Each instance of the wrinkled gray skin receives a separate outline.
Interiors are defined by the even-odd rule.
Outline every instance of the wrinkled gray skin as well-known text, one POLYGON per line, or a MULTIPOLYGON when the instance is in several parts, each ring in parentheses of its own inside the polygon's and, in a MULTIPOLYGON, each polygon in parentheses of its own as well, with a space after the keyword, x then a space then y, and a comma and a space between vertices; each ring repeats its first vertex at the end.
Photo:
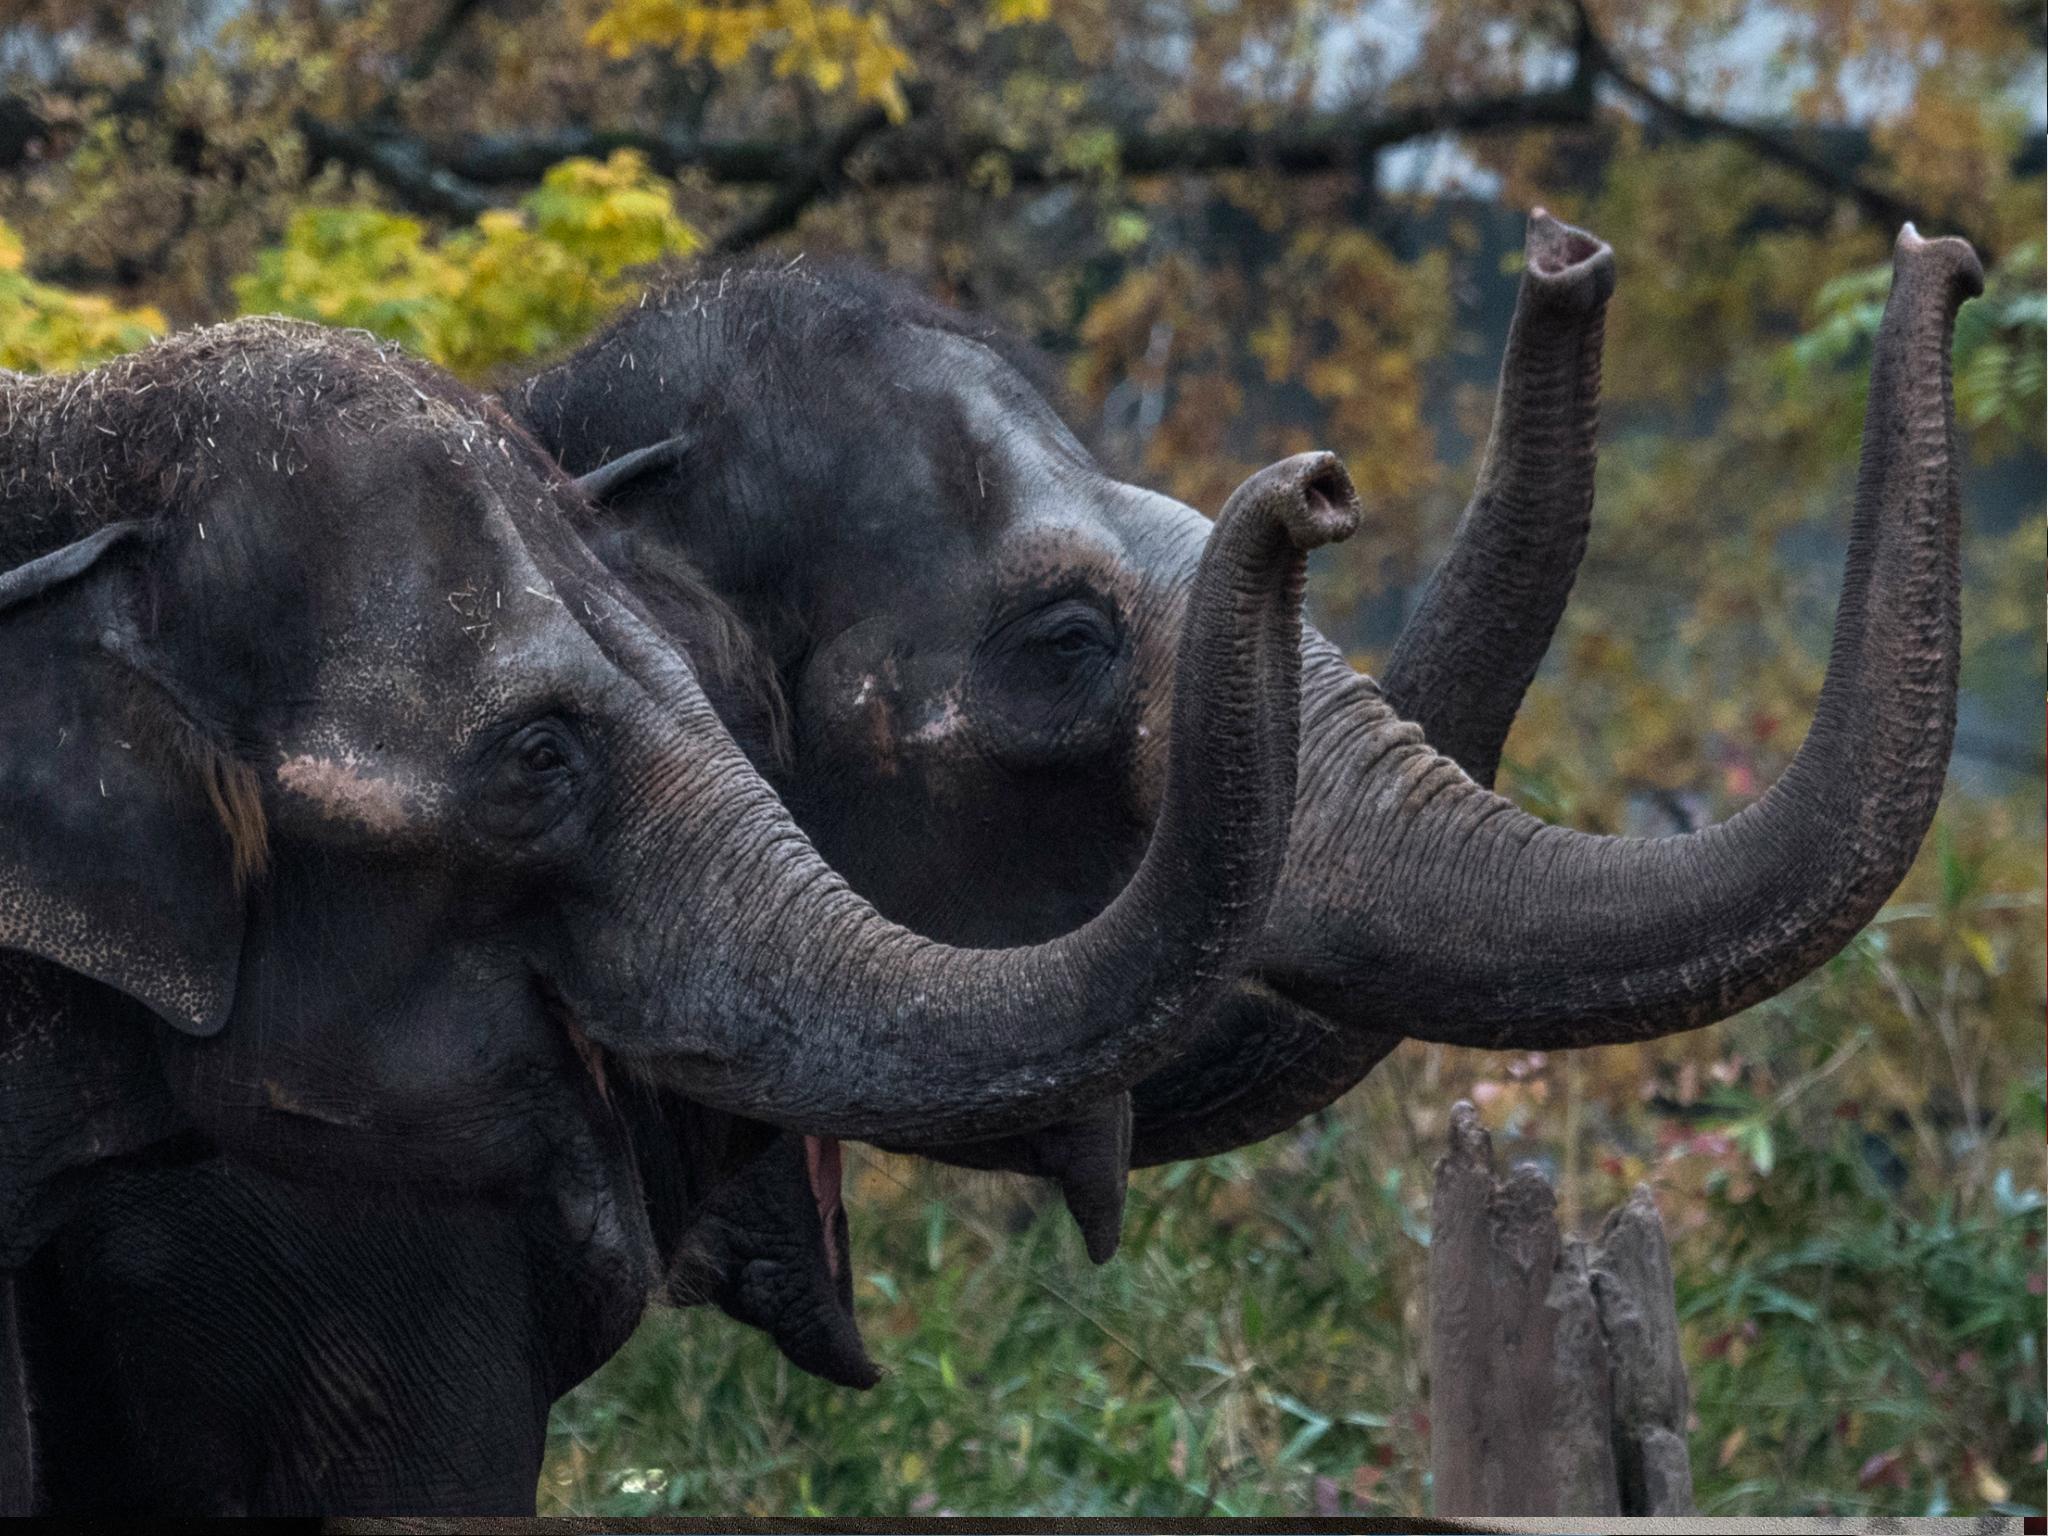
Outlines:
POLYGON ((909 1125, 1025 1130, 1149 1071, 1242 961, 1276 878, 1293 786, 1303 552, 1356 526, 1356 498, 1333 459, 1308 454, 1255 476, 1224 509, 1175 648, 1174 739, 1158 835, 1123 894, 1073 934, 1001 953, 949 949, 891 926, 825 867, 720 724, 689 663, 572 532, 584 502, 500 415, 438 374, 354 338, 278 323, 245 323, 177 338, 79 378, 0 381, 0 684, 11 718, 0 752, 0 1001, 0 1274, 35 1255, 100 1166, 197 1142, 296 1183, 403 1183, 426 1198, 539 1199, 615 1344, 664 1269, 607 1076, 635 1072, 724 1112, 811 1134, 888 1136, 909 1125))
MULTIPOLYGON (((1560 325, 1546 326, 1546 278, 1601 270, 1600 252, 1566 246, 1564 260, 1545 260, 1541 224, 1532 234, 1532 267, 1503 378, 1503 401, 1485 477, 1452 555, 1390 669, 1386 690, 1399 699, 1403 681, 1414 695, 1405 707, 1475 770, 1485 771, 1561 604, 1581 542, 1590 489, 1592 387, 1597 378, 1597 319, 1607 280, 1597 276, 1591 304, 1557 306, 1560 325), (1504 615, 1491 631, 1473 615, 1457 620, 1461 600, 1504 615), (1467 671, 1443 667, 1444 644, 1464 646, 1467 671), (1502 570, 1529 570, 1527 581, 1503 577, 1502 570), (1460 558, 1484 549, 1491 558, 1460 558)), ((1952 690, 1954 484, 1946 414, 1946 329, 1956 302, 1973 285, 1974 263, 1950 241, 1924 247, 1902 239, 1901 278, 1874 371, 1870 439, 1879 449, 1867 453, 1843 615, 1896 613, 1867 595, 1884 577, 1881 551, 1917 541, 1931 556, 1925 581, 1901 596, 1929 610, 1918 642, 1883 656, 1932 680, 1919 715, 1881 723, 1856 749, 1895 753, 1918 732, 1927 739, 1920 752, 1904 751, 1929 810, 1928 761, 1936 784, 1946 752, 1945 690, 1952 690), (1919 434, 1932 474, 1902 485, 1882 441, 1901 430, 1919 434)), ((1178 1116, 1193 1136, 1253 1138, 1262 1117, 1281 1117, 1331 1098, 1381 1055, 1392 1037, 1279 1008, 1278 998, 1255 990, 1249 1003, 1284 1025, 1277 1049, 1267 1054, 1219 1029, 1191 1088, 1162 1073, 1141 1087, 1140 1144, 1148 1124, 1174 1135, 1176 1098, 1209 1103, 1217 1112, 1206 1131, 1199 1116, 1178 1116), (1142 1108, 1147 1094, 1158 1107, 1149 1117, 1142 1108)), ((1400 751, 1412 748, 1369 683, 1334 677, 1334 706, 1318 717, 1313 696, 1305 706, 1310 750, 1317 745, 1316 721, 1376 729, 1400 751)), ((1853 863, 1905 859, 1924 824, 1924 815, 1905 830, 1857 851, 1853 863)), ((1859 672, 1873 688, 1866 648, 1838 645, 1828 693, 1840 695, 1843 676, 1859 672)), ((756 596, 754 618, 771 638, 781 620, 774 601, 756 596)), ((1022 1141, 990 1159, 1025 1166, 1043 1142, 1022 1141)), ((710 1274, 732 1273, 732 1247, 713 1244, 710 1274)), ((1295 866, 1305 817, 1297 814, 1295 866)))
MULTIPOLYGON (((238 1285, 214 1276, 203 1293, 172 1250, 182 1237, 210 1248, 263 1211, 272 1250, 317 1270, 317 1252, 339 1244, 403 1257, 375 1288, 347 1297, 360 1352, 413 1358, 428 1382, 476 1385, 478 1368, 457 1356, 434 1369, 433 1337, 463 1341, 465 1332, 406 1333, 407 1298, 449 1267, 475 1277, 469 1258, 448 1252, 439 1226, 393 1212, 364 1231, 369 1212, 321 1220, 247 1171, 200 1168, 151 1175, 194 1214, 170 1229, 113 1189, 88 1207, 65 1236, 66 1282, 47 1280, 40 1310, 52 1335, 71 1317, 99 1318, 95 1358, 50 1358, 50 1372, 101 1379, 97 1400, 128 1403, 135 1447, 163 1447, 161 1456, 122 1463, 120 1482, 174 1503, 238 1478, 211 1470, 207 1446, 256 1441, 260 1427, 299 1399, 318 1401, 328 1370, 303 1349, 254 1343, 223 1380, 213 1339, 235 1318, 283 1308, 262 1265, 238 1285), (154 1252, 162 1295, 109 1283, 154 1252), (190 1406, 193 1381, 211 1382, 212 1423, 190 1406)), ((1613 270, 1606 248, 1539 216, 1502 380, 1501 435, 1520 440, 1523 424, 1563 410, 1575 425, 1542 455, 1507 462, 1497 449, 1447 560, 1404 638, 1386 683, 1399 706, 1484 775, 1557 620, 1584 540, 1591 499, 1591 435, 1600 324, 1613 270)), ((770 1334, 793 1363, 837 1383, 864 1387, 877 1379, 851 1314, 851 1258, 833 1143, 760 1131, 629 1083, 628 1123, 672 1302, 713 1304, 770 1334)), ((1054 1133, 946 1149, 942 1156, 1058 1178, 1097 1258, 1106 1258, 1117 1237, 1130 1143, 1129 1098, 1121 1094, 1054 1133)), ((459 1437, 447 1458, 481 1470, 496 1463, 459 1448, 486 1442, 512 1449, 531 1437, 529 1417, 504 1405, 553 1396, 570 1377, 527 1359, 534 1389, 458 1395, 434 1414, 410 1413, 406 1436, 422 1448, 459 1437)), ((696 655, 710 646, 674 547, 632 536, 629 527, 599 545, 664 629, 696 655)), ((377 1486, 409 1507, 511 1509, 522 1480, 516 1451, 497 1477, 461 1487, 472 1503, 457 1507, 429 1481, 399 1482, 388 1468, 377 1486)), ((102 1434, 62 1438, 52 1422, 45 1445, 64 1495, 99 1486, 112 1453, 102 1434)), ((771 716, 750 689, 712 686, 713 702, 750 756, 780 765, 771 716)), ((615 495, 636 476, 688 465, 660 446, 615 459, 588 478, 590 490, 615 495)), ((517 1340, 526 1303, 505 1295, 497 1335, 517 1340)), ((278 1508, 293 1465, 287 1456, 257 1495, 278 1508)), ((296 1506, 348 1495, 329 1481, 305 1487, 296 1506)), ((390 1402, 419 1405, 420 1393, 401 1377, 384 1389, 390 1402)), ((997 922, 1014 921, 1001 900, 992 903, 997 922)), ((1337 1070, 1364 1071, 1340 1053, 1337 1070)), ((508 1242, 531 1242, 518 1222, 508 1242)))
MULTIPOLYGON (((1603 838, 1544 825, 1484 788, 1521 691, 1538 663, 1581 548, 1590 499, 1600 314, 1613 279, 1604 246, 1539 216, 1485 471, 1454 552, 1381 684, 1355 673, 1320 635, 1305 638, 1301 771, 1287 869, 1253 961, 1196 1043, 1136 1087, 1132 1159, 1143 1164, 1211 1152, 1268 1136, 1344 1092, 1402 1036, 1498 1048, 1557 1048, 1650 1038, 1722 1019, 1807 975, 1865 923, 1908 868, 1940 794, 1954 724, 1959 506, 1948 383, 1952 317, 1982 277, 1966 244, 1903 233, 1879 344, 1834 652, 1813 729, 1781 783, 1729 823, 1680 839, 1603 838)), ((965 944, 1017 943, 1071 923, 1114 891, 1157 795, 1163 701, 1156 639, 1174 627, 1204 525, 1190 509, 1102 474, 988 334, 953 316, 799 270, 733 273, 661 288, 577 357, 508 393, 513 410, 572 472, 623 463, 606 495, 631 538, 685 551, 776 656, 793 720, 791 760, 776 776, 801 824, 885 913, 965 944)), ((1116 1170, 1120 1116, 1109 1106, 1080 1119, 1066 1148, 1046 1134, 941 1149, 959 1161, 1045 1172, 1058 1162, 1116 1170)), ((943 1138, 918 1134, 893 1143, 940 1150, 943 1138)))

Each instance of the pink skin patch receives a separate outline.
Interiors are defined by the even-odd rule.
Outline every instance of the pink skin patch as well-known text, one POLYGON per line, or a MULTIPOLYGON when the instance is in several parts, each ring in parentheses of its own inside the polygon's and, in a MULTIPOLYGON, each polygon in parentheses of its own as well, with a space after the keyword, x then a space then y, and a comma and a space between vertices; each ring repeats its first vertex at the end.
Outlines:
POLYGON ((829 1272, 834 1279, 838 1277, 840 1265, 838 1246, 831 1238, 834 1219, 841 1208, 843 1168, 841 1145, 837 1138, 806 1135, 803 1139, 806 1169, 809 1183, 825 1234, 824 1244, 829 1272))
POLYGON ((364 775, 352 755, 338 759, 301 754, 285 760, 276 771, 280 786, 314 803, 328 817, 355 821, 373 832, 394 832, 404 827, 408 821, 402 791, 392 781, 364 775))

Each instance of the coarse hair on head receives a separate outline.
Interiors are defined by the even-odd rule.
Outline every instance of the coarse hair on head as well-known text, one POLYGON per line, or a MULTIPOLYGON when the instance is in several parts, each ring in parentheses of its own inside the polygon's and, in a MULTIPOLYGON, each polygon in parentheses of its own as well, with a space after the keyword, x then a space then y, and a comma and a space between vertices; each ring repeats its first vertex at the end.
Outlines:
MULTIPOLYGON (((562 360, 504 388, 514 413, 557 440, 572 389, 613 372, 629 376, 668 364, 667 343, 683 342, 682 366, 698 370, 692 384, 722 411, 742 412, 772 403, 779 391, 812 383, 819 359, 861 357, 888 335, 923 329, 985 346, 1041 396, 1084 443, 1089 441, 1054 363, 1045 353, 993 319, 964 313, 933 298, 906 278, 851 261, 798 259, 676 263, 657 270, 638 299, 562 360)), ((648 441, 660 422, 636 419, 673 402, 662 400, 668 381, 632 377, 633 389, 606 389, 606 405, 618 421, 620 449, 648 441)))
MULTIPOLYGON (((256 318, 180 333, 90 370, 51 376, 0 375, 0 570, 26 562, 117 522, 135 522, 150 535, 201 518, 218 490, 280 482, 278 495, 321 497, 319 465, 334 445, 419 433, 438 450, 423 461, 496 485, 509 496, 547 503, 573 527, 588 521, 590 508, 558 465, 499 405, 439 369, 367 334, 277 318, 256 318)), ((140 740, 165 766, 201 788, 228 838, 237 889, 261 877, 268 861, 268 831, 257 771, 223 729, 196 719, 160 689, 137 686, 130 701, 140 740)), ((752 656, 744 632, 712 591, 686 571, 664 571, 664 606, 702 614, 697 627, 723 639, 706 658, 712 670, 757 676, 767 669, 752 656)))

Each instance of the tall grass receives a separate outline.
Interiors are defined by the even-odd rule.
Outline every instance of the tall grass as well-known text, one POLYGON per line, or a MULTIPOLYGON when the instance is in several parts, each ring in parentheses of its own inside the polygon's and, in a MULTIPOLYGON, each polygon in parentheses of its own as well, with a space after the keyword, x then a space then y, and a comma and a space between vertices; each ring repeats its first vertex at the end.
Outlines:
POLYGON ((1671 1233, 1694 1414, 1691 1443, 1700 1508, 1710 1513, 2038 1511, 2043 1503, 2043 1143, 2039 835, 1981 815, 1940 833, 1887 916, 1817 978, 1727 1026, 1648 1046, 1559 1056, 1498 1057, 1409 1043, 1334 1109, 1257 1148, 1136 1176, 1121 1256, 1094 1269, 1044 1187, 857 1151, 850 1174, 859 1315, 887 1379, 866 1395, 827 1386, 789 1368, 765 1338, 707 1311, 652 1314, 626 1350, 557 1408, 542 1491, 543 1512, 888 1515, 954 1513, 1163 1516, 1416 1512, 1428 1508, 1425 1327, 1429 1176, 1452 1101, 1475 1097, 1505 1159, 1535 1159, 1558 1183, 1566 1217, 1590 1226, 1640 1178, 1652 1181, 1671 1233))

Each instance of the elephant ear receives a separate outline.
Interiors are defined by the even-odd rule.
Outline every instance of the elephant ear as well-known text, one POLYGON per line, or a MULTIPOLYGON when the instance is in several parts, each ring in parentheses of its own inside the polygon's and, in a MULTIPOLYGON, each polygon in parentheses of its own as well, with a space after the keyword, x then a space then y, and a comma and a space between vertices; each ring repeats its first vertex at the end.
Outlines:
POLYGON ((607 505, 623 498, 630 489, 653 481, 663 474, 681 467, 689 456, 693 440, 688 434, 679 434, 645 447, 627 452, 575 478, 576 487, 592 504, 607 505))
POLYGON ((170 703, 177 692, 152 662, 132 616, 132 565, 118 553, 143 541, 140 525, 121 523, 0 574, 0 698, 7 699, 8 723, 0 752, 0 948, 30 954, 127 994, 183 1032, 206 1037, 219 1031, 231 1007, 243 925, 240 879, 252 861, 229 830, 259 814, 247 771, 212 759, 196 729, 170 703))
POLYGON ((130 616, 139 530, 124 523, 0 574, 0 689, 8 721, 0 736, 0 1271, 22 1262, 61 1217, 64 1194, 87 1165, 173 1136, 182 1125, 155 1065, 152 1014, 193 1035, 219 1031, 232 1005, 243 923, 232 844, 221 815, 223 783, 207 778, 179 712, 169 704, 130 616))

